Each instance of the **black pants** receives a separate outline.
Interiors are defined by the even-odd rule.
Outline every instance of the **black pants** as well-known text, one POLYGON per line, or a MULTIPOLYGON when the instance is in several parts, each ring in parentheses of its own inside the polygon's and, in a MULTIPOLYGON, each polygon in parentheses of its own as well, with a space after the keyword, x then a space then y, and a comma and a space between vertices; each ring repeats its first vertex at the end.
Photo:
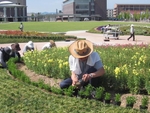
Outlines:
POLYGON ((129 38, 128 39, 128 40, 133 37, 133 41, 135 41, 135 34, 133 34, 135 33, 131 34, 129 38))

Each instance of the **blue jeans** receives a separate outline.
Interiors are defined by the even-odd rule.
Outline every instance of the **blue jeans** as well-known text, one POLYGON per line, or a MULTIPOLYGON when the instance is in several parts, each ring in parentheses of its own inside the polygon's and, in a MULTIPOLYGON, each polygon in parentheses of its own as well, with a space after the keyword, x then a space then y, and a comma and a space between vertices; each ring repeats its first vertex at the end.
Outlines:
MULTIPOLYGON (((64 80, 60 83, 60 88, 64 89, 62 88, 68 88, 71 84, 72 86, 72 79, 70 78, 68 78, 64 80)), ((95 87, 99 87, 100 79, 100 77, 95 77, 97 78, 92 78, 90 84, 91 82, 91 85, 95 87)), ((97 70, 96 69, 92 67, 93 68, 90 68, 87 72, 87 74, 96 72, 97 70)), ((88 81, 88 82, 84 84, 86 85, 90 82, 88 81)))

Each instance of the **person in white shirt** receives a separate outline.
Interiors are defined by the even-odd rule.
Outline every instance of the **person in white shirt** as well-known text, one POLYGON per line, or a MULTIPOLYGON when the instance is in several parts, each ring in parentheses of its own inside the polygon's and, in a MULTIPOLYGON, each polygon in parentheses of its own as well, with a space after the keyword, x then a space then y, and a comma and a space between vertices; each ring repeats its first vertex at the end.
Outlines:
POLYGON ((69 51, 71 55, 69 57, 69 64, 71 73, 71 77, 64 80, 60 83, 60 88, 67 88, 72 85, 73 86, 77 86, 79 82, 81 84, 79 85, 85 86, 90 83, 91 85, 95 87, 99 87, 100 83, 100 78, 105 72, 101 59, 98 53, 93 51, 93 43, 87 40, 80 40, 73 42, 69 47, 69 51))
POLYGON ((42 48, 42 50, 49 49, 53 47, 56 47, 56 45, 54 41, 52 40, 50 40, 48 44, 47 42, 42 48))
POLYGON ((25 46, 23 50, 23 56, 25 52, 26 53, 28 51, 33 51, 34 49, 34 45, 32 41, 29 41, 25 46))
POLYGON ((130 37, 126 40, 130 41, 128 40, 133 37, 133 41, 135 41, 135 33, 134 26, 135 25, 131 24, 130 29, 130 37))

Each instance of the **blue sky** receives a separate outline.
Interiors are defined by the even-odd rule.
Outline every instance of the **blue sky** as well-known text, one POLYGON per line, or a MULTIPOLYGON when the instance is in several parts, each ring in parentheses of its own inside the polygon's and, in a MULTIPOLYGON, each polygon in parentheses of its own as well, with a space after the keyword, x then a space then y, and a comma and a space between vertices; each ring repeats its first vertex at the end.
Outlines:
MULTIPOLYGON (((34 13, 41 12, 56 12, 56 9, 61 10, 62 10, 62 1, 64 0, 25 0, 27 1, 27 5, 28 9, 27 7, 28 10, 26 11, 31 12, 36 12, 34 13)), ((150 4, 150 0, 107 0, 107 7, 108 9, 112 9, 113 8, 115 4, 150 4)))

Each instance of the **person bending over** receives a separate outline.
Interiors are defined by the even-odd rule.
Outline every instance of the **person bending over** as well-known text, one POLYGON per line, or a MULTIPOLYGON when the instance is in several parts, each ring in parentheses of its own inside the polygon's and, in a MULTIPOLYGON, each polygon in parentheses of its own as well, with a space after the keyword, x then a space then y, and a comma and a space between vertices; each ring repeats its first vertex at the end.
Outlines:
POLYGON ((34 45, 32 41, 29 41, 25 46, 23 51, 23 55, 28 51, 33 51, 34 49, 34 45))
POLYGON ((7 66, 6 62, 12 57, 18 57, 20 60, 21 56, 19 52, 21 49, 19 44, 17 43, 13 43, 15 44, 10 44, 12 45, 7 47, 1 48, 0 49, 0 63, 2 68, 7 68, 7 66))
POLYGON ((73 86, 77 86, 77 88, 79 83, 81 86, 85 86, 90 83, 91 85, 95 87, 99 87, 100 81, 101 83, 100 78, 103 74, 104 76, 105 71, 103 67, 103 65, 100 57, 98 53, 93 51, 93 43, 87 40, 80 40, 76 41, 69 46, 69 51, 71 55, 69 57, 69 64, 71 73, 71 77, 64 80, 60 83, 60 88, 67 88, 72 85, 73 86))

